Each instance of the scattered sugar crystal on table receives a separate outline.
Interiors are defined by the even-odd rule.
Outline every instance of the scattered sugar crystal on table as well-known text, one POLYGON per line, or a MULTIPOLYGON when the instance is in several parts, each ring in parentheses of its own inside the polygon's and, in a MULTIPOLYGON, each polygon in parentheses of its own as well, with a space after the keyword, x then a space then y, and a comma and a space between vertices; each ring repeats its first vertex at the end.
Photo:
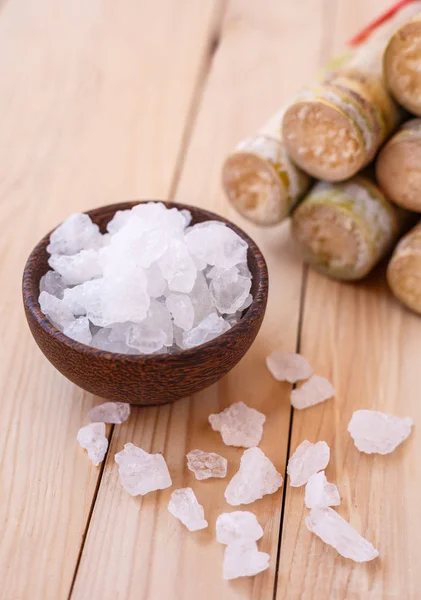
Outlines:
POLYGON ((296 449, 294 453, 289 459, 287 467, 287 472, 290 478, 290 485, 294 487, 299 487, 307 483, 308 479, 319 471, 324 470, 330 459, 330 449, 326 442, 320 441, 316 443, 312 443, 305 439, 296 449))
POLYGON ((402 418, 394 416, 381 412, 369 410, 358 410, 354 412, 348 427, 348 430, 358 450, 362 452, 370 454, 372 453, 387 454, 392 452, 410 435, 413 424, 412 418, 402 418))
POLYGON ((344 519, 334 510, 330 508, 313 508, 305 521, 307 527, 311 532, 316 534, 325 543, 335 548, 340 555, 356 562, 365 562, 370 561, 379 556, 379 553, 369 541, 364 538, 344 519))
POLYGON ((47 272, 40 280, 40 308, 52 323, 71 337, 100 350, 131 354, 171 353, 195 347, 220 336, 238 322, 253 299, 250 293, 252 276, 247 264, 247 243, 229 227, 219 221, 207 221, 191 226, 191 214, 188 210, 167 209, 164 204, 151 202, 137 205, 130 210, 118 211, 107 225, 107 233, 102 234, 87 214, 73 214, 51 234, 47 250, 50 254, 49 263, 53 270, 47 272), (114 334, 123 327, 124 334, 118 340, 114 334), (89 339, 86 318, 92 334, 89 339), (92 330, 92 325, 107 332, 92 330), (76 317, 85 318, 74 323, 76 317), (204 276, 212 271, 213 277, 204 276))
POLYGON ((318 375, 313 375, 299 387, 291 391, 291 405, 296 409, 304 409, 322 402, 334 396, 335 392, 333 387, 327 379, 318 375))
POLYGON ((227 459, 213 452, 208 453, 198 449, 190 451, 187 455, 187 465, 190 471, 194 472, 196 480, 202 480, 215 477, 220 478, 225 478, 227 471, 227 459))
POLYGON ((225 549, 223 567, 223 576, 225 580, 234 579, 240 577, 253 576, 263 571, 269 567, 270 556, 267 553, 259 551, 255 541, 241 540, 230 544, 225 549))
POLYGON ((172 485, 172 482, 165 459, 161 454, 150 454, 142 449, 137 447, 131 443, 126 443, 123 450, 115 455, 115 460, 119 467, 120 480, 125 490, 132 496, 144 495, 152 491, 168 488, 172 485))
POLYGON ((324 471, 322 471, 313 475, 308 479, 305 490, 305 504, 307 508, 325 508, 331 506, 340 506, 340 496, 336 485, 328 482, 324 471))
POLYGON ((251 448, 256 446, 260 443, 263 433, 263 425, 266 419, 265 415, 255 409, 249 407, 242 402, 238 402, 231 405, 218 414, 211 414, 208 419, 213 430, 220 432, 224 443, 228 445, 240 447, 251 448))
POLYGON ((279 381, 286 381, 290 383, 295 383, 301 380, 308 379, 313 373, 312 369, 307 360, 299 354, 287 352, 275 351, 266 358, 266 364, 268 369, 274 378, 279 381))
POLYGON ((106 436, 106 428, 105 423, 101 422, 91 423, 79 429, 77 436, 77 440, 82 448, 87 450, 88 456, 94 466, 98 466, 104 459, 108 446, 108 440, 106 436))
POLYGON ((171 514, 178 519, 192 532, 203 529, 208 527, 208 523, 204 517, 204 510, 202 505, 200 505, 192 489, 190 488, 181 488, 173 491, 168 505, 168 509, 171 514))
POLYGON ((216 521, 216 538, 219 543, 226 544, 231 544, 238 541, 255 541, 260 539, 263 535, 263 530, 254 514, 248 511, 233 511, 233 512, 220 514, 216 521))
POLYGON ((112 424, 122 424, 130 417, 130 404, 123 402, 105 402, 91 409, 88 414, 88 417, 91 422, 101 422, 112 424))
POLYGON ((239 470, 230 481, 225 491, 225 497, 227 502, 231 505, 236 506, 242 504, 249 504, 261 498, 265 495, 275 493, 281 486, 283 482, 283 478, 272 463, 259 448, 254 447, 249 449, 244 452, 240 462, 240 466, 239 470))

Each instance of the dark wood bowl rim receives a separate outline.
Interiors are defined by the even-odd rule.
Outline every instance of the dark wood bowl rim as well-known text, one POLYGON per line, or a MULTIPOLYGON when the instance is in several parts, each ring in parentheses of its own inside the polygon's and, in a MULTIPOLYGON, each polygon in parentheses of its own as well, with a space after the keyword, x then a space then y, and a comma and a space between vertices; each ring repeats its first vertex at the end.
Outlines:
POLYGON ((24 303, 34 320, 43 328, 46 333, 79 354, 90 355, 105 360, 133 363, 147 361, 152 364, 169 363, 173 360, 179 361, 180 357, 188 361, 210 348, 230 341, 242 331, 246 332, 260 315, 265 306, 268 292, 268 275, 266 263, 262 253, 253 240, 241 229, 223 217, 214 213, 192 205, 158 200, 138 200, 106 205, 92 210, 84 211, 94 220, 97 215, 105 211, 114 213, 120 210, 127 210, 138 204, 150 202, 161 202, 168 208, 184 209, 199 212, 207 220, 215 220, 222 221, 246 241, 257 265, 257 286, 252 303, 238 323, 233 326, 226 332, 210 341, 190 349, 182 350, 173 354, 131 355, 104 351, 78 342, 68 337, 53 325, 41 311, 38 300, 39 281, 35 282, 31 276, 31 263, 46 244, 55 228, 48 233, 35 247, 29 256, 23 272, 23 297, 24 303))

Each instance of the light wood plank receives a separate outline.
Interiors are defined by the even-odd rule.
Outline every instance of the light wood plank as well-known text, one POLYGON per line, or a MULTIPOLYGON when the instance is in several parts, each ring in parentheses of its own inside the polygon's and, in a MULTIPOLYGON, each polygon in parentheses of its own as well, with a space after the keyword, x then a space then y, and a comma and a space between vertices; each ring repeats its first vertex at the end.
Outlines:
MULTIPOLYGON (((421 538, 417 515, 421 500, 421 472, 420 463, 421 441, 416 428, 411 438, 390 456, 369 456, 358 452, 347 431, 347 426, 354 410, 365 408, 379 410, 402 416, 411 416, 418 426, 421 422, 418 382, 421 348, 421 320, 403 308, 392 298, 384 283, 384 273, 380 268, 365 282, 358 284, 343 284, 327 280, 313 271, 309 272, 303 321, 301 351, 312 363, 316 372, 331 379, 336 390, 336 399, 307 410, 294 412, 291 451, 304 439, 312 441, 325 440, 331 446, 331 461, 326 471, 328 479, 338 485, 342 500, 338 512, 379 549, 381 558, 367 564, 356 564, 343 558, 306 530, 304 519, 308 512, 303 503, 304 489, 288 488, 281 551, 277 599, 299 600, 354 600, 415 599, 419 597, 420 579, 418 554, 421 538)), ((340 1, 336 17, 335 46, 358 30, 357 18, 360 27, 385 8, 382 0, 367 2, 362 0, 354 3, 340 1)))
POLYGON ((315 49, 322 48, 323 13, 321 0, 309 0, 293 3, 268 0, 257 3, 252 0, 235 0, 229 4, 218 47, 177 193, 177 200, 208 207, 240 223, 260 243, 268 262, 271 279, 271 290, 267 316, 262 331, 250 352, 230 375, 207 391, 169 407, 134 410, 130 422, 115 429, 111 447, 74 589, 73 600, 102 599, 187 600, 199 598, 271 598, 273 593, 282 491, 252 505, 266 532, 259 546, 272 554, 271 569, 256 578, 228 583, 222 580, 223 547, 216 544, 214 523, 218 514, 231 509, 222 496, 228 480, 196 482, 185 466, 185 453, 194 448, 216 451, 227 457, 230 464, 228 479, 237 469, 242 450, 225 447, 207 423, 207 416, 233 402, 241 400, 262 410, 268 417, 261 446, 280 471, 284 471, 289 422, 288 386, 279 386, 271 379, 264 365, 264 356, 274 348, 295 349, 297 332, 302 265, 290 245, 287 226, 265 231, 248 225, 229 209, 220 189, 219 176, 222 160, 231 147, 263 123, 315 70, 320 60, 315 49), (191 534, 167 512, 170 489, 141 499, 129 498, 121 488, 113 455, 127 442, 132 442, 149 451, 165 453, 174 481, 174 487, 192 486, 204 508, 210 524, 209 530, 191 534))
POLYGON ((0 439, 0 563, 1 597, 8 600, 58 600, 66 598, 71 584, 99 474, 76 443, 76 430, 86 422, 86 413, 95 400, 68 382, 47 363, 33 342, 24 321, 20 295, 20 278, 26 257, 34 244, 46 231, 74 211, 133 197, 165 197, 169 190, 196 81, 203 66, 216 4, 213 0, 157 0, 153 2, 133 0, 24 0, 10 0, 0 6, 0 220, 2 231, 0 242, 0 271, 2 331, 0 421, 4 432, 0 439))

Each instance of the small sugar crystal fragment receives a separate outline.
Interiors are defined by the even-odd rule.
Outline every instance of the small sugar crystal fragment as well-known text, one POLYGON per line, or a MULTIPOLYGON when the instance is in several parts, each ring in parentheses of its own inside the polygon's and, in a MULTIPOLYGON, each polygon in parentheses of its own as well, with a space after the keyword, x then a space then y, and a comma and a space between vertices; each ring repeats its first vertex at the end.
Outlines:
POLYGON ((197 275, 197 268, 191 256, 188 248, 185 243, 177 239, 172 239, 167 250, 160 259, 158 263, 164 278, 167 281, 169 289, 173 291, 188 293, 192 291, 197 275))
POLYGON ((241 540, 227 545, 224 555, 223 570, 223 576, 226 581, 240 577, 253 576, 263 571, 269 567, 270 555, 264 552, 260 552, 255 541, 241 540))
POLYGON ((312 369, 307 360, 299 354, 279 351, 275 351, 266 358, 266 364, 268 369, 274 378, 278 381, 286 381, 290 383, 295 383, 301 380, 308 379, 312 374, 312 369))
POLYGON ((358 410, 354 412, 347 429, 351 435, 358 450, 368 454, 377 453, 385 455, 392 452, 410 435, 413 422, 411 418, 401 418, 377 411, 367 410, 358 410))
POLYGON ((365 562, 370 561, 379 556, 379 553, 369 541, 364 538, 346 521, 334 510, 330 508, 313 508, 310 514, 305 520, 308 530, 320 537, 325 543, 335 548, 340 555, 356 562, 365 562))
POLYGON ((233 314, 243 306, 249 294, 251 286, 251 278, 244 277, 238 274, 238 268, 234 267, 230 269, 218 269, 218 271, 211 279, 210 286, 210 290, 214 299, 215 305, 220 313, 227 314, 233 314))
POLYGON ((40 284, 40 292, 44 291, 48 293, 53 296, 57 297, 58 299, 62 299, 64 294, 64 285, 63 280, 60 274, 50 269, 45 275, 41 277, 40 284))
POLYGON ((98 466, 104 459, 108 446, 108 440, 105 435, 106 431, 105 423, 101 422, 91 423, 79 429, 77 436, 77 440, 82 448, 86 449, 90 460, 91 460, 94 466, 98 466))
POLYGON ((229 323, 215 313, 211 313, 200 322, 197 326, 183 334, 182 339, 183 347, 187 349, 201 345, 219 336, 230 329, 229 323))
POLYGON ((88 414, 88 417, 91 422, 102 422, 112 424, 121 424, 129 418, 130 412, 130 404, 123 402, 105 402, 91 409, 88 414))
POLYGON ((305 439, 297 448, 294 453, 288 461, 287 472, 290 478, 290 485, 293 487, 299 487, 305 484, 311 476, 325 468, 329 462, 330 458, 330 449, 326 442, 320 441, 316 443, 312 443, 305 439))
POLYGON ((263 425, 266 419, 265 415, 255 409, 249 407, 242 402, 238 402, 231 405, 218 414, 211 414, 208 419, 213 430, 220 432, 224 443, 227 445, 249 448, 256 447, 260 443, 263 433, 263 425))
POLYGON ((204 275, 200 272, 198 272, 195 284, 189 296, 193 305, 195 317, 193 325, 196 327, 200 323, 210 314, 216 314, 216 310, 212 296, 210 292, 204 275))
POLYGON ((75 320, 63 329, 63 333, 72 339, 76 341, 89 346, 92 340, 92 335, 90 329, 89 321, 87 317, 81 316, 75 320))
POLYGON ((108 223, 106 228, 109 233, 113 235, 118 232, 121 228, 127 224, 130 218, 131 214, 131 210, 125 210, 123 211, 117 211, 113 217, 108 223))
POLYGON ((234 476, 228 485, 225 491, 225 497, 227 502, 231 505, 236 506, 242 504, 249 504, 262 497, 267 494, 275 493, 281 486, 283 482, 281 474, 277 472, 273 464, 259 448, 254 447, 245 451, 241 459, 239 471, 234 476))
POLYGON ((100 235, 98 226, 93 223, 88 215, 81 213, 76 213, 71 216, 53 231, 50 237, 50 243, 47 248, 47 252, 54 254, 73 255, 78 253, 84 249, 88 249, 94 240, 100 235))
POLYGON ((291 403, 294 408, 299 409, 304 409, 322 402, 334 396, 335 392, 333 387, 329 381, 325 378, 314 374, 312 377, 291 392, 291 403))
POLYGON ((198 449, 190 451, 187 455, 187 465, 190 471, 194 472, 196 480, 202 480, 214 477, 221 478, 225 478, 227 471, 227 460, 223 457, 215 453, 208 453, 198 449))
POLYGON ((72 312, 65 302, 50 294, 45 291, 42 291, 39 297, 40 310, 45 314, 56 327, 62 330, 70 325, 75 320, 72 312))
POLYGON ((204 510, 202 505, 200 505, 192 489, 190 488, 181 488, 173 491, 168 505, 168 509, 171 514, 178 519, 192 532, 203 529, 208 527, 208 523, 204 517, 204 510))
POLYGON ((305 504, 307 508, 325 508, 331 506, 336 506, 340 505, 340 498, 338 490, 335 484, 328 482, 324 471, 318 473, 313 475, 308 479, 305 490, 305 504))
POLYGON ((230 513, 224 513, 218 516, 216 523, 216 538, 219 543, 228 545, 241 540, 248 541, 255 541, 260 539, 263 535, 263 530, 254 514, 248 511, 235 511, 230 513))
POLYGON ((115 455, 115 460, 119 467, 120 480, 125 490, 132 496, 144 495, 152 491, 168 488, 172 485, 172 482, 165 459, 161 454, 150 454, 130 443, 126 443, 123 450, 115 455))
POLYGON ((185 294, 180 294, 172 293, 167 296, 165 304, 173 319, 175 325, 186 331, 192 329, 194 320, 194 310, 193 305, 189 296, 185 294))

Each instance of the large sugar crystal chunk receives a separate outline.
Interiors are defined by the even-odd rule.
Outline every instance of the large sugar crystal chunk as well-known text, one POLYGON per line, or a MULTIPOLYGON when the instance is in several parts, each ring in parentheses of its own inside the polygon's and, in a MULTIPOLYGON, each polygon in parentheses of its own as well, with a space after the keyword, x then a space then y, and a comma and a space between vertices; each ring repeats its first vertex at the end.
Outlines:
POLYGON ((186 331, 192 329, 194 320, 194 310, 193 305, 189 296, 185 294, 180 294, 172 293, 166 297, 166 306, 172 317, 175 325, 186 331))
POLYGON ((121 424, 129 418, 130 412, 130 404, 123 402, 105 402, 91 409, 88 414, 88 417, 91 422, 102 422, 112 424, 121 424))
POLYGON ((194 226, 189 229, 185 236, 185 240, 190 252, 208 264, 212 265, 225 269, 230 269, 236 265, 247 261, 247 251, 248 245, 243 239, 230 228, 214 222, 205 222, 194 226))
POLYGON ((64 301, 44 291, 39 295, 39 302, 41 311, 45 314, 56 327, 62 331, 72 323, 74 322, 74 315, 64 301))
POLYGON ((243 306, 249 294, 251 286, 251 278, 241 276, 235 266, 230 269, 218 269, 218 272, 212 277, 210 285, 210 290, 214 299, 215 304, 219 312, 225 314, 233 314, 243 306))
POLYGON ((321 538, 323 542, 335 548, 340 555, 356 562, 366 562, 374 559, 380 554, 369 541, 364 538, 346 521, 334 510, 330 508, 313 508, 309 516, 305 520, 307 528, 321 538))
POLYGON ((294 453, 288 461, 287 472, 290 478, 290 485, 294 487, 299 487, 305 484, 311 476, 321 470, 325 469, 330 459, 330 449, 326 442, 320 441, 316 443, 312 443, 305 439, 297 448, 294 453))
POLYGON ((66 286, 77 285, 102 276, 102 269, 98 252, 94 250, 84 250, 74 255, 69 256, 56 254, 51 255, 48 262, 50 266, 61 275, 66 286))
POLYGON ((272 463, 259 448, 251 448, 245 451, 241 459, 239 471, 235 474, 225 490, 225 497, 227 502, 234 506, 251 503, 267 494, 271 494, 277 491, 281 486, 283 482, 282 476, 276 469, 272 463))
POLYGON ((210 414, 209 421, 213 430, 220 432, 224 443, 227 445, 249 448, 256 447, 260 443, 263 433, 263 425, 266 419, 265 415, 255 409, 249 407, 242 402, 238 402, 231 405, 218 414, 210 414))
POLYGON ((307 508, 325 508, 331 506, 336 506, 340 505, 340 498, 338 490, 335 484, 328 482, 324 471, 318 473, 313 475, 308 479, 305 490, 305 504, 307 508))
POLYGON ((182 337, 182 343, 184 348, 186 349, 198 346, 214 339, 230 329, 230 325, 226 320, 214 313, 211 313, 200 322, 197 326, 190 330, 185 332, 182 337))
POLYGON ((79 429, 77 436, 77 440, 82 448, 86 449, 90 460, 91 460, 94 466, 98 466, 104 459, 108 446, 108 440, 106 437, 106 430, 105 423, 101 422, 91 423, 79 429))
POLYGON ((308 379, 312 374, 312 369, 307 360, 299 354, 279 351, 275 351, 266 358, 266 364, 268 369, 274 378, 278 381, 286 381, 290 383, 295 383, 301 380, 308 379))
POLYGON ((204 517, 204 510, 202 505, 200 505, 192 489, 190 488, 181 488, 173 491, 168 505, 168 509, 171 514, 177 518, 192 532, 203 529, 208 527, 208 523, 204 517))
POLYGON ((89 321, 87 317, 81 316, 72 322, 63 329, 63 333, 72 339, 76 341, 89 346, 92 340, 92 335, 90 329, 89 321))
POLYGON ((63 223, 54 230, 50 237, 50 242, 47 248, 47 252, 54 254, 73 255, 78 253, 84 249, 89 249, 91 246, 100 235, 98 226, 93 223, 88 215, 81 213, 76 213, 67 218, 63 223))
POLYGON ((137 349, 131 348, 123 341, 114 341, 110 340, 110 335, 113 329, 104 328, 100 328, 98 332, 93 335, 91 345, 95 348, 103 351, 124 354, 141 354, 137 349))
POLYGON ((194 472, 196 480, 202 480, 214 477, 221 478, 225 478, 227 471, 227 460, 223 457, 213 452, 209 453, 197 449, 190 451, 187 455, 187 465, 190 471, 194 472))
POLYGON ((312 377, 291 392, 291 403, 294 408, 299 409, 304 409, 322 402, 334 396, 335 392, 333 387, 329 381, 325 378, 314 374, 312 377))
POLYGON ((362 452, 370 454, 372 453, 387 454, 392 452, 410 435, 413 422, 411 418, 401 418, 377 411, 365 410, 358 410, 354 412, 348 427, 348 430, 352 437, 357 448, 362 452))
POLYGON ((129 321, 139 323, 145 319, 150 305, 150 298, 147 292, 147 279, 144 270, 132 261, 128 260, 121 264, 109 265, 105 270, 101 292, 101 300, 102 316, 94 324, 107 327, 110 324, 119 322, 122 323, 129 321))
POLYGON ((41 277, 40 284, 40 292, 44 291, 53 296, 57 297, 58 299, 62 299, 64 294, 64 285, 63 280, 60 274, 50 269, 45 275, 41 277))
POLYGON ((123 450, 115 455, 115 460, 119 467, 120 480, 125 490, 132 496, 143 495, 155 490, 165 489, 171 486, 172 482, 165 459, 161 454, 150 454, 130 443, 126 443, 123 450))
POLYGON ((162 275, 168 284, 168 288, 173 291, 188 293, 192 291, 197 275, 197 268, 188 248, 184 242, 174 238, 169 244, 168 248, 158 262, 162 275))
POLYGON ((223 570, 223 576, 226 581, 240 577, 253 576, 263 571, 269 567, 270 555, 264 552, 260 552, 255 541, 240 540, 231 544, 227 545, 224 555, 223 570))
POLYGON ((224 513, 218 516, 216 523, 216 538, 219 543, 226 544, 231 544, 238 541, 255 541, 260 539, 263 535, 263 530, 254 514, 248 511, 235 511, 230 513, 224 513))

